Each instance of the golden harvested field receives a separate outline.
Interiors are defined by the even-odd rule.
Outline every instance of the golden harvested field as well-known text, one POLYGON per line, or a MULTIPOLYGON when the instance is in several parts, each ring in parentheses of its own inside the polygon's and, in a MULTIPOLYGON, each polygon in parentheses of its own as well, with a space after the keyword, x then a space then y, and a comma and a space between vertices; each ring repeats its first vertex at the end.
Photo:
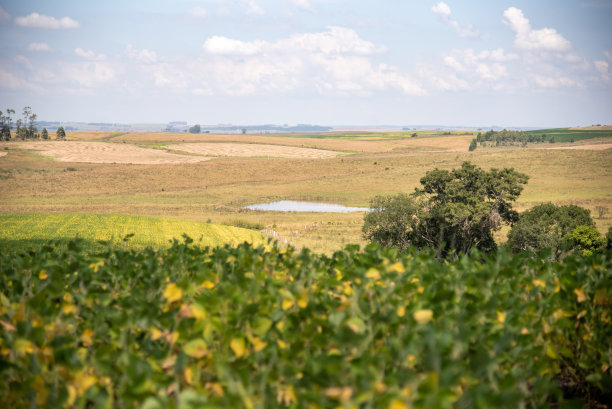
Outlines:
POLYGON ((323 149, 348 153, 378 153, 403 151, 407 152, 412 151, 418 152, 429 151, 451 151, 462 152, 467 151, 470 141, 475 137, 475 133, 467 135, 429 136, 426 131, 424 137, 410 138, 409 133, 405 136, 388 137, 378 137, 370 135, 362 136, 358 134, 341 134, 336 137, 331 134, 326 134, 323 138, 300 135, 279 136, 261 135, 247 135, 183 134, 159 133, 132 133, 124 134, 111 138, 112 142, 120 143, 124 142, 142 145, 147 144, 160 144, 210 142, 240 143, 277 145, 323 149))
MULTIPOLYGON (((230 135, 197 135, 202 143, 225 138, 247 143, 260 143, 299 147, 309 146, 356 154, 325 159, 257 158, 221 157, 209 161, 189 163, 132 165, 96 163, 70 163, 44 159, 25 150, 10 149, 0 162, 0 213, 71 213, 139 215, 243 226, 250 225, 270 236, 298 246, 306 246, 315 251, 331 253, 349 243, 364 244, 360 234, 364 214, 263 212, 243 209, 245 205, 280 200, 303 200, 365 207, 374 195, 413 191, 427 171, 436 168, 451 169, 468 160, 484 168, 512 167, 529 175, 531 179, 517 202, 517 209, 523 210, 541 202, 550 201, 559 204, 573 203, 590 209, 599 229, 604 232, 612 223, 612 150, 540 150, 533 147, 481 149, 467 152, 472 135, 426 136, 414 138, 372 137, 360 139, 306 138, 230 135), (598 216, 597 208, 607 209, 608 213, 598 216)), ((127 134, 110 139, 105 145, 134 147, 150 144, 157 138, 166 137, 165 143, 180 143, 185 135, 153 134, 127 134), (123 143, 123 138, 139 140, 131 143, 123 143)), ((160 147, 176 150, 178 145, 160 147)), ((504 241, 504 234, 496 236, 504 241)))
POLYGON ((106 163, 139 164, 194 163, 211 159, 209 158, 174 154, 159 150, 147 149, 127 144, 116 144, 100 142, 57 141, 49 142, 13 142, 0 145, 2 148, 19 149, 35 152, 43 156, 49 157, 61 162, 106 163))
POLYGON ((191 153, 200 155, 215 156, 246 157, 262 157, 299 158, 328 158, 338 156, 340 152, 318 149, 259 144, 251 143, 183 143, 185 144, 171 145, 167 147, 178 151, 191 153))

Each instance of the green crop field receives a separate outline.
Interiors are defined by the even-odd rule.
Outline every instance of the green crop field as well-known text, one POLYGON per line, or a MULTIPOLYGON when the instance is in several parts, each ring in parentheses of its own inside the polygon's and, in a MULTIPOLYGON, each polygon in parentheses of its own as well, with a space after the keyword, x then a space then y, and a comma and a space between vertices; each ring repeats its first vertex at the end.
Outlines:
POLYGON ((538 135, 545 134, 549 136, 554 136, 555 142, 567 142, 599 138, 612 138, 612 130, 582 130, 578 129, 574 130, 566 128, 559 128, 557 129, 546 129, 526 131, 525 134, 538 135))
POLYGON ((7 250, 17 250, 37 246, 51 240, 66 242, 77 237, 82 239, 91 247, 96 246, 96 241, 108 241, 114 244, 123 244, 129 247, 140 248, 151 246, 157 248, 169 247, 172 239, 180 239, 184 233, 203 246, 216 246, 228 243, 236 244, 246 241, 257 244, 263 241, 262 235, 254 231, 237 227, 142 216, 87 214, 0 214, 0 248, 7 250), (129 234, 133 234, 125 244, 122 240, 129 234))
POLYGON ((0 252, 0 408, 138 408, 142 409, 219 408, 255 409, 282 408, 444 409, 463 408, 576 408, 563 392, 587 390, 601 402, 606 402, 612 389, 611 317, 612 281, 612 253, 590 257, 570 256, 561 263, 542 256, 500 254, 488 256, 476 254, 440 263, 432 254, 350 246, 328 258, 305 250, 254 247, 250 245, 203 248, 178 242, 164 251, 111 248, 95 255, 84 253, 75 242, 64 249, 48 249, 11 256, 0 252))

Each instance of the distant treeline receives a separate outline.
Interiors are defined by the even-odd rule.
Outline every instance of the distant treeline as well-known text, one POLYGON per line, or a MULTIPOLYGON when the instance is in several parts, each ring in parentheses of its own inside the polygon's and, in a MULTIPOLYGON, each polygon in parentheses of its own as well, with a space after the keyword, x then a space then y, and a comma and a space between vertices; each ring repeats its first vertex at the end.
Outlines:
POLYGON ((544 143, 567 142, 572 143, 579 140, 601 137, 612 137, 612 131, 601 131, 597 130, 591 131, 563 129, 550 129, 530 131, 505 130, 499 131, 492 130, 485 132, 479 132, 476 138, 472 140, 469 148, 471 152, 479 146, 483 147, 498 146, 525 146, 529 143, 544 143))
MULTIPOLYGON (((23 140, 50 140, 49 131, 45 127, 39 132, 38 127, 38 123, 36 122, 37 114, 33 113, 31 107, 27 106, 22 109, 22 118, 16 119, 14 128, 12 115, 16 114, 14 109, 8 108, 5 113, 0 110, 0 140, 5 141, 9 141, 13 138, 23 140)), ((58 126, 56 132, 56 139, 61 140, 65 139, 66 134, 63 126, 58 126)))

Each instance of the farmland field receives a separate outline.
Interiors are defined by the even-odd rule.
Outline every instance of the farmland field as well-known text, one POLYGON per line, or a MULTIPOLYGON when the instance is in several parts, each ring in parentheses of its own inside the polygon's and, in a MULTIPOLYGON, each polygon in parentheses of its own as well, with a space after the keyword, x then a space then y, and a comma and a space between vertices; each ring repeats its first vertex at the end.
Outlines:
MULTIPOLYGON (((166 155, 165 149, 177 152, 182 144, 230 143, 330 150, 344 155, 332 158, 218 157, 202 162, 131 165, 118 163, 83 163, 44 159, 16 143, 2 144, 1 152, 9 152, 0 161, 0 213, 68 213, 141 215, 220 224, 259 226, 263 233, 282 242, 330 254, 350 243, 365 244, 361 236, 363 213, 344 214, 264 212, 243 209, 245 205, 280 200, 301 200, 367 207, 372 196, 412 191, 427 171, 434 168, 451 169, 468 160, 483 168, 510 167, 529 175, 530 179, 517 203, 517 209, 523 210, 539 203, 551 201, 557 204, 576 204, 590 209, 599 230, 604 233, 612 224, 612 150, 534 149, 541 147, 576 147, 610 139, 593 139, 573 143, 539 144, 525 148, 490 148, 467 152, 473 135, 462 133, 447 135, 419 131, 414 138, 407 132, 377 134, 369 133, 332 133, 313 139, 306 135, 235 135, 144 133, 111 134, 71 133, 67 137, 75 141, 108 138, 103 145, 111 149, 140 149, 166 155)), ((177 156, 193 159, 205 158, 186 154, 177 156)), ((61 145, 67 142, 50 141, 43 144, 61 145)), ((505 241, 503 230, 497 236, 497 241, 505 241)))
POLYGON ((150 246, 157 248, 169 247, 173 238, 181 238, 184 233, 203 246, 216 246, 228 243, 235 245, 245 241, 255 244, 263 243, 261 235, 254 231, 235 227, 142 216, 75 214, 0 214, 0 247, 15 251, 21 248, 34 247, 49 240, 65 243, 77 236, 87 242, 92 249, 99 240, 122 245, 129 248, 144 248, 150 246), (129 234, 133 234, 125 244, 123 239, 129 234))

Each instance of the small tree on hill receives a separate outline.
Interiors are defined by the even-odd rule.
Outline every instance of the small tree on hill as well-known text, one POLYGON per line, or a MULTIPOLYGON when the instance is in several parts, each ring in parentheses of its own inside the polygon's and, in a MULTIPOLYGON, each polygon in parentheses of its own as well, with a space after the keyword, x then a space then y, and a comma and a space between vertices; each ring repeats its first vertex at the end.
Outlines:
POLYGON ((197 124, 189 128, 189 132, 195 134, 199 134, 201 132, 201 128, 199 124, 197 124))
POLYGON ((63 126, 60 126, 57 128, 56 135, 57 140, 65 140, 66 136, 65 130, 64 130, 63 126))
POLYGON ((42 128, 44 129, 41 132, 41 136, 43 140, 47 140, 49 139, 49 135, 48 132, 46 128, 42 128))
POLYGON ((510 223, 517 220, 519 214, 512 209, 512 202, 519 196, 529 177, 512 169, 492 169, 487 172, 466 161, 460 168, 451 171, 436 169, 428 172, 420 181, 422 188, 418 188, 410 195, 403 194, 395 196, 375 197, 371 203, 371 210, 365 217, 362 230, 365 238, 386 246, 396 246, 403 250, 409 246, 434 248, 439 256, 444 256, 454 253, 468 253, 474 247, 484 251, 491 251, 497 248, 492 233, 501 227, 501 223, 510 223))
POLYGON ((476 139, 472 139, 470 144, 469 147, 469 151, 474 151, 477 147, 477 141, 476 139))

